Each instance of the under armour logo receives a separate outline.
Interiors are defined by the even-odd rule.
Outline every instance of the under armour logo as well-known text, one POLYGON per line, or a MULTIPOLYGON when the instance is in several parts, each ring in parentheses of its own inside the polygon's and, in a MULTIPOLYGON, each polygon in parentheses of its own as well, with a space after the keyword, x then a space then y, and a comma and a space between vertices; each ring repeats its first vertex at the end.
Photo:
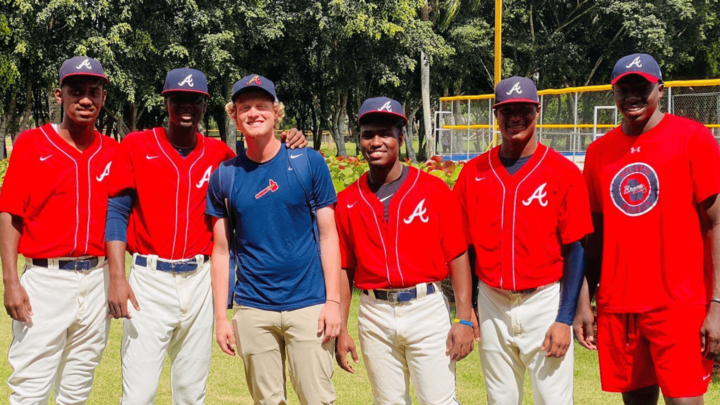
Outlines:
POLYGON ((522 94, 522 90, 520 86, 520 82, 516 82, 510 90, 505 94, 510 95, 514 92, 515 92, 518 94, 522 94))
POLYGON ((416 207, 411 215, 407 219, 403 219, 405 224, 410 224, 417 216, 423 223, 427 223, 430 219, 425 216, 427 210, 424 206, 424 198, 416 207))
POLYGON ((209 182, 212 170, 212 166, 209 166, 201 179, 196 185, 197 188, 201 188, 205 183, 209 182))
POLYGON ((633 66, 637 66, 638 68, 642 68, 640 57, 638 55, 632 62, 626 66, 624 67, 629 68, 633 66))
POLYGON ((376 111, 381 111, 385 110, 392 113, 391 102, 389 101, 384 104, 384 105, 377 109, 379 110, 376 111))
POLYGON ((80 69, 84 67, 90 70, 92 68, 90 64, 89 59, 86 58, 80 65, 76 66, 76 69, 80 69))
POLYGON ((191 87, 194 87, 193 79, 192 78, 192 74, 189 74, 184 80, 177 84, 180 86, 185 86, 183 85, 187 84, 191 87))
POLYGON ((256 75, 247 82, 246 85, 254 84, 258 86, 262 85, 261 84, 260 77, 257 75, 256 75))
POLYGON ((631 147, 631 154, 634 153, 639 153, 641 151, 641 147, 636 147, 638 148, 631 147))
POLYGON ((99 183, 101 181, 110 174, 110 170, 112 162, 109 162, 106 166, 104 170, 101 174, 101 175, 96 177, 96 179, 99 183))
POLYGON ((543 200, 547 196, 547 192, 543 191, 547 184, 548 183, 544 183, 538 187, 531 196, 531 197, 526 200, 522 202, 524 206, 528 206, 534 201, 532 200, 537 200, 542 207, 546 207, 548 204, 547 200, 543 200))

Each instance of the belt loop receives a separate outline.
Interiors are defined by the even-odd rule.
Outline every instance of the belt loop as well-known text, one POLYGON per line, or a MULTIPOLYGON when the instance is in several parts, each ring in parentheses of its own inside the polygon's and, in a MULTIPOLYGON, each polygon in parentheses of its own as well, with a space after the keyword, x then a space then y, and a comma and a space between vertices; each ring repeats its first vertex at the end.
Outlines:
POLYGON ((423 298, 427 296, 427 283, 421 283, 416 285, 416 298, 419 299, 423 298))
POLYGON ((197 270, 199 270, 203 267, 204 263, 204 256, 203 254, 199 254, 195 256, 195 260, 197 264, 197 270))
POLYGON ((158 256, 156 255, 152 255, 152 254, 147 256, 147 268, 152 270, 156 270, 157 268, 157 262, 158 256))
POLYGON ((28 268, 34 267, 33 262, 34 261, 30 258, 26 258, 25 261, 25 267, 28 268))
POLYGON ((48 259, 48 269, 53 270, 59 270, 59 259, 55 258, 51 259, 48 259))
POLYGON ((105 264, 106 258, 105 256, 98 256, 98 263, 96 267, 101 267, 105 264))
POLYGON ((374 300, 376 299, 374 292, 374 290, 367 290, 368 294, 368 296, 374 300))

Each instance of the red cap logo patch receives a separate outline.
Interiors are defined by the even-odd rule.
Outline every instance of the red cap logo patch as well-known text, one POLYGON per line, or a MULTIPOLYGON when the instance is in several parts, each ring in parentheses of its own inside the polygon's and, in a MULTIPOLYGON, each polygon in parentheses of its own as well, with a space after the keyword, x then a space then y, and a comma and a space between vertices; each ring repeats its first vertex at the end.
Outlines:
POLYGON ((261 84, 260 77, 257 75, 256 75, 247 82, 246 85, 249 85, 254 84, 258 86, 262 85, 261 84))

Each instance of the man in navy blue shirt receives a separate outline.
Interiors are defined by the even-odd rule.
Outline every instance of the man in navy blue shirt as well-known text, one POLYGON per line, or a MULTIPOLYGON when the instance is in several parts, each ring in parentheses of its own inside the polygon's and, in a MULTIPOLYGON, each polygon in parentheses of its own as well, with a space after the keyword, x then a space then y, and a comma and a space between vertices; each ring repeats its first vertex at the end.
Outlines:
POLYGON ((331 379, 334 367, 334 339, 340 332, 339 280, 340 264, 339 243, 334 217, 335 193, 328 167, 321 155, 312 149, 294 151, 283 148, 274 135, 275 126, 283 117, 283 106, 277 100, 273 83, 264 77, 251 75, 235 83, 231 102, 225 108, 247 140, 247 152, 221 166, 211 177, 206 211, 213 219, 214 245, 211 262, 216 324, 216 339, 224 352, 234 356, 234 331, 244 364, 248 387, 255 403, 286 404, 284 368, 286 358, 289 363, 290 378, 301 404, 334 404, 335 394, 331 379), (229 256, 231 249, 239 264, 232 328, 226 316, 228 286, 229 256))

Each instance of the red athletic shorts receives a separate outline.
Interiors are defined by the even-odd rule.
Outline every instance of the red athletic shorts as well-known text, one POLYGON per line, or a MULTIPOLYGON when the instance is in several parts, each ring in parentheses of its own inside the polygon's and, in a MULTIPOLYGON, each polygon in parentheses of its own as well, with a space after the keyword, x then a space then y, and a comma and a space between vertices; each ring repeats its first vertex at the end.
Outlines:
POLYGON ((704 359, 701 353, 700 331, 706 314, 706 306, 693 306, 681 308, 656 310, 644 313, 599 313, 598 318, 598 348, 602 390, 610 392, 627 392, 654 385, 659 385, 664 396, 672 398, 693 397, 704 395, 712 378, 713 362, 704 359))

